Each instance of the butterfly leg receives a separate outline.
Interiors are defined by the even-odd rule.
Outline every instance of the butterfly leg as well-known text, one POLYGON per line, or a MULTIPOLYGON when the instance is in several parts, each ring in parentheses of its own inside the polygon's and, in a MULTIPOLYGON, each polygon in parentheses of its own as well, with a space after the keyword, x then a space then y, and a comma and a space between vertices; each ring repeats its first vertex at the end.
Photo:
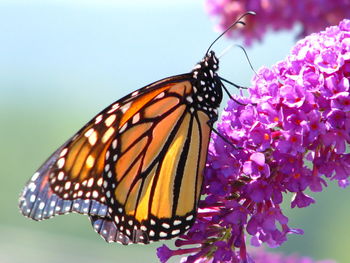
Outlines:
POLYGON ((248 89, 248 87, 244 87, 234 83, 224 78, 219 76, 219 78, 220 80, 225 82, 233 86, 238 89, 246 89, 244 90, 248 89))
POLYGON ((223 140, 234 148, 234 149, 239 150, 243 149, 243 148, 235 146, 234 144, 221 134, 220 133, 219 131, 215 129, 213 125, 214 121, 212 120, 207 121, 208 125, 212 131, 216 134, 223 140))
MULTIPOLYGON (((226 87, 223 83, 224 80, 220 77, 220 83, 222 87, 230 98, 232 100, 238 104, 244 106, 248 105, 239 101, 234 98, 233 97, 230 93, 226 87)), ((234 85, 236 85, 235 83, 234 85)))
POLYGON ((253 106, 257 106, 257 104, 255 103, 250 103, 246 104, 239 101, 233 98, 231 94, 229 92, 225 85, 224 86, 223 81, 228 83, 240 89, 248 89, 243 87, 242 87, 235 84, 227 80, 220 77, 220 83, 222 87, 228 95, 230 98, 232 100, 238 104, 242 106, 253 105, 253 106))

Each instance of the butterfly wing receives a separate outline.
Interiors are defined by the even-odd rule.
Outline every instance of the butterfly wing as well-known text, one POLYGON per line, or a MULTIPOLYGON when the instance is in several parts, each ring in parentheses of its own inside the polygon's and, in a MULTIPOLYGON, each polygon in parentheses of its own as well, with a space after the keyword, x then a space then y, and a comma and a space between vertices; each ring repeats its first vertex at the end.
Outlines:
MULTIPOLYGON (((149 97, 153 91, 159 89, 159 82, 167 82, 169 78, 147 86, 124 97, 111 105, 97 115, 49 157, 47 161, 38 169, 26 185, 19 199, 19 206, 22 214, 35 220, 41 220, 49 218, 53 216, 73 212, 95 215, 104 215, 106 208, 99 212, 92 212, 97 204, 105 208, 105 198, 102 187, 103 181, 102 173, 105 165, 105 160, 108 148, 117 133, 117 127, 131 114, 138 109, 133 107, 125 114, 126 110, 131 103, 137 101, 139 105, 147 102, 149 97)), ((182 77, 180 75, 174 79, 182 77)))
POLYGON ((54 166, 59 158, 62 151, 66 146, 65 144, 49 157, 49 158, 38 170, 32 177, 25 187, 21 195, 19 202, 19 206, 22 214, 35 220, 42 220, 58 215, 65 214, 71 212, 75 212, 83 214, 96 215, 104 217, 107 213, 107 206, 94 200, 82 199, 64 199, 54 192, 51 187, 49 178, 54 166))
POLYGON ((189 106, 188 98, 193 92, 190 73, 158 81, 123 98, 102 111, 61 147, 42 165, 25 187, 20 198, 20 209, 24 215, 36 220, 40 220, 64 213, 75 212, 90 215, 95 230, 108 241, 117 241, 122 243, 137 242, 145 243, 149 241, 172 237, 185 231, 193 223, 197 202, 199 198, 210 130, 207 124, 209 118, 204 112, 195 110, 189 106))
MULTIPOLYGON (((138 110, 131 113, 127 110, 128 118, 117 127, 119 132, 109 147, 103 176, 104 180, 104 189, 109 210, 109 216, 108 221, 114 221, 115 224, 107 224, 103 229, 105 233, 114 232, 113 228, 117 229, 126 236, 134 243, 145 243, 162 239, 169 239, 186 231, 193 224, 200 194, 210 132, 208 124, 209 118, 205 112, 192 109, 188 99, 193 93, 193 86, 190 80, 182 80, 181 82, 165 84, 157 91, 147 103, 136 107, 138 110)), ((110 236, 106 236, 100 233, 106 240, 111 241, 110 236)), ((92 218, 92 223, 96 224, 96 218, 92 218)), ((129 108, 137 106, 132 103, 129 108)))

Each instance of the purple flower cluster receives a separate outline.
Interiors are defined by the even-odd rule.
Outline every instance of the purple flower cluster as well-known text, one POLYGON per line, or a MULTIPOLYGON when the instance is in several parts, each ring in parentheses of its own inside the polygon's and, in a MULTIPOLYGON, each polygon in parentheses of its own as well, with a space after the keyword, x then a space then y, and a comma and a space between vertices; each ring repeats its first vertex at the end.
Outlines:
POLYGON ((304 192, 308 189, 314 192, 320 192, 327 185, 325 179, 337 180, 340 187, 347 187, 350 173, 350 154, 345 152, 350 142, 350 87, 350 20, 344 20, 337 26, 329 27, 324 31, 307 37, 297 43, 287 58, 270 69, 262 68, 254 78, 249 97, 237 96, 236 100, 242 102, 229 101, 218 126, 218 131, 236 146, 235 148, 213 133, 209 151, 203 192, 205 199, 200 202, 197 220, 192 228, 175 242, 176 247, 191 246, 172 250, 165 246, 158 249, 158 255, 162 262, 166 262, 169 257, 176 255, 191 254, 181 262, 254 262, 246 250, 246 244, 249 234, 251 245, 256 246, 266 243, 272 247, 281 245, 290 233, 303 234, 302 230, 289 228, 288 219, 283 213, 280 206, 283 200, 283 193, 292 193, 291 207, 306 207, 316 201, 304 192))
POLYGON ((321 30, 328 26, 336 24, 342 19, 350 16, 350 2, 347 0, 288 0, 248 0, 244 1, 224 0, 207 0, 207 9, 210 14, 220 17, 219 28, 225 29, 242 14, 248 11, 255 11, 260 16, 252 17, 246 17, 248 25, 240 30, 236 30, 232 33, 243 37, 248 46, 254 40, 261 40, 263 36, 268 30, 272 30, 276 31, 290 29, 296 24, 301 25, 300 37, 302 37, 321 30))
POLYGON ((327 260, 315 261, 308 257, 301 257, 297 255, 291 255, 287 256, 279 253, 274 253, 268 252, 262 249, 257 249, 251 252, 253 260, 254 258, 255 263, 335 263, 335 262, 331 260, 327 260))
MULTIPOLYGON (((324 260, 316 261, 308 257, 302 257, 296 254, 290 255, 284 255, 280 253, 272 253, 267 251, 262 248, 257 249, 253 249, 250 253, 249 257, 248 262, 261 263, 336 263, 332 260, 324 260)), ((209 259, 205 258, 198 258, 190 262, 197 263, 224 263, 239 262, 241 261, 236 261, 231 259, 227 261, 218 261, 214 258, 209 259)), ((168 258, 173 252, 168 248, 164 244, 159 250, 162 255, 166 256, 162 262, 166 262, 168 258)), ((184 263, 189 262, 187 258, 183 258, 179 263, 184 263)), ((237 259, 240 257, 237 255, 237 259)))

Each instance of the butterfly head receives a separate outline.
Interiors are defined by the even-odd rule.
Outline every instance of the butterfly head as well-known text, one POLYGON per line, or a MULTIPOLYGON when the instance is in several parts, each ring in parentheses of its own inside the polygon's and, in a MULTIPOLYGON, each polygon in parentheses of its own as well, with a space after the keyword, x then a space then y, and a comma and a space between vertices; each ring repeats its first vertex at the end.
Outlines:
POLYGON ((204 71, 208 71, 212 70, 213 73, 209 75, 214 75, 215 72, 218 71, 219 67, 219 61, 217 57, 216 56, 214 51, 209 51, 201 61, 196 65, 195 66, 192 72, 198 72, 199 70, 204 71))

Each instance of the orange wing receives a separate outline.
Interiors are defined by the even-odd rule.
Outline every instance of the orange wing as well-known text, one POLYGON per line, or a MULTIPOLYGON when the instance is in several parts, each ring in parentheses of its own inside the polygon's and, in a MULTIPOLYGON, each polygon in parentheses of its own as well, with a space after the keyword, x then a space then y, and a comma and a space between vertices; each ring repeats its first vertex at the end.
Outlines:
POLYGON ((106 200, 102 187, 103 181, 102 173, 105 165, 106 152, 113 139, 117 134, 117 130, 121 123, 127 119, 128 114, 135 113, 136 108, 132 108, 126 114, 126 111, 131 103, 137 101, 139 105, 147 103, 150 95, 156 90, 162 90, 165 83, 173 81, 177 82, 183 75, 179 75, 178 77, 168 78, 147 86, 131 94, 124 97, 111 105, 97 115, 72 137, 50 156, 46 162, 37 170, 22 192, 19 204, 21 211, 24 215, 36 220, 40 220, 49 218, 55 215, 67 213, 72 211, 87 214, 94 214, 91 209, 86 209, 86 207, 91 208, 92 204, 89 200, 94 200, 94 203, 104 204, 106 200))
POLYGON ((120 124, 119 135, 115 137, 109 148, 103 178, 106 183, 103 185, 109 209, 109 213, 117 228, 133 242, 148 242, 144 239, 156 240, 170 238, 186 231, 193 224, 200 193, 210 133, 208 124, 209 118, 204 112, 198 111, 191 112, 185 99, 193 93, 192 85, 188 80, 172 85, 168 85, 157 94, 146 105, 138 106, 136 101, 129 106, 139 109, 127 115, 130 117, 120 124), (148 235, 139 235, 144 232, 148 235))
MULTIPOLYGON (((147 242, 148 236, 152 239, 170 238, 171 232, 164 236, 165 231, 157 231, 158 225, 184 221, 178 229, 182 232, 192 224, 200 191, 210 131, 207 124, 208 116, 202 112, 191 113, 185 98, 193 93, 191 81, 179 81, 188 75, 179 76, 162 80, 137 91, 114 103, 95 117, 51 156, 34 175, 25 188, 20 199, 20 207, 23 214, 36 220, 46 219, 56 215, 74 212, 91 215, 96 230, 107 239, 102 233, 104 229, 94 221, 110 221, 109 226, 115 233, 112 241, 131 242, 147 242), (142 241, 134 234, 137 229, 137 236, 141 236, 142 241), (127 227, 132 221, 132 227, 127 227)), ((173 235, 179 232, 175 229, 173 235)))
POLYGON ((74 136, 56 151, 39 169, 28 183, 22 193, 19 206, 24 215, 37 220, 45 219, 52 216, 72 212, 76 212, 89 215, 95 230, 107 241, 124 243, 145 243, 162 239, 169 239, 186 231, 193 224, 200 194, 210 134, 211 130, 208 123, 213 123, 217 118, 217 110, 222 99, 222 84, 216 72, 218 68, 218 60, 211 50, 191 73, 176 76, 161 80, 145 87, 119 100, 104 110, 89 122, 74 136))

